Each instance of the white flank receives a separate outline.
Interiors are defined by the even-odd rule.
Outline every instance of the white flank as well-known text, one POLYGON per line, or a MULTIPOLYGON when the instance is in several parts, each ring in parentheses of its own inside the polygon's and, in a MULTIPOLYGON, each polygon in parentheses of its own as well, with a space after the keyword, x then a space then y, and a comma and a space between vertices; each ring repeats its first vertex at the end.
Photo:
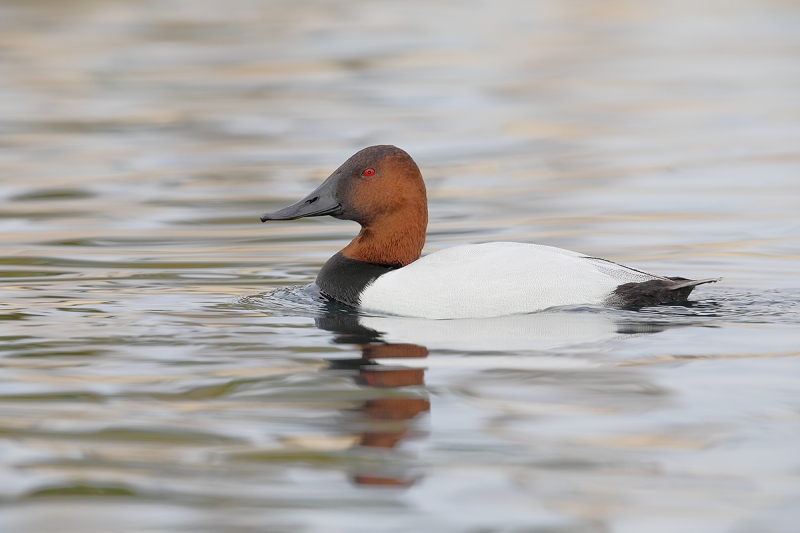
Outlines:
POLYGON ((361 293, 362 310, 400 316, 440 319, 492 317, 533 312, 557 306, 584 305, 603 305, 619 284, 663 278, 600 259, 549 246, 507 242, 496 242, 484 244, 457 246, 428 255, 403 268, 384 274, 361 293))

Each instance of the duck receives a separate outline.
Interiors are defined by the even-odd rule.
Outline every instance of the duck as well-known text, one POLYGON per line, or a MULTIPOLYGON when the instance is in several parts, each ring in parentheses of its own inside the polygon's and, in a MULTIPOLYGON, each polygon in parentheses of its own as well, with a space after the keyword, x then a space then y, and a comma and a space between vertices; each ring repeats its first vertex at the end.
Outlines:
POLYGON ((564 306, 587 306, 637 308, 685 301, 696 286, 716 282, 721 278, 695 279, 659 276, 597 257, 550 246, 516 242, 495 242, 455 246, 422 256, 427 231, 428 215, 426 188, 419 167, 407 152, 392 145, 377 145, 362 149, 349 158, 305 198, 284 208, 260 216, 262 222, 325 216, 358 222, 361 227, 354 239, 326 262, 318 273, 315 284, 320 293, 327 298, 365 313, 433 319, 484 318, 531 313, 564 306))

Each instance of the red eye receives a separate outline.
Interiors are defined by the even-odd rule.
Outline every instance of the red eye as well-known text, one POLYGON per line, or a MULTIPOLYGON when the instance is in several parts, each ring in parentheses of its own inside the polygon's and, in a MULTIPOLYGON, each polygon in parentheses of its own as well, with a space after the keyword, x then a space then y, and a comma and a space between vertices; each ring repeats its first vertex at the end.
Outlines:
POLYGON ((366 168, 362 173, 363 176, 368 177, 374 176, 375 172, 374 168, 366 168))

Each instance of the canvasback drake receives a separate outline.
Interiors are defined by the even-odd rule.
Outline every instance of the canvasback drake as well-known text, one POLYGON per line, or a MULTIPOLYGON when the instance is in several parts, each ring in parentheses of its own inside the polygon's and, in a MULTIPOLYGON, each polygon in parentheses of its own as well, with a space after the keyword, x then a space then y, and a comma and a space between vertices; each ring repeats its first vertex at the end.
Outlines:
POLYGON ((657 276, 602 259, 545 245, 505 242, 457 246, 420 257, 425 242, 428 217, 426 190, 420 170, 414 161, 405 151, 389 144, 365 148, 352 156, 311 193, 297 203, 260 217, 262 222, 328 215, 338 219, 357 221, 362 228, 351 243, 327 261, 316 278, 316 284, 325 296, 363 311, 400 316, 440 319, 493 317, 534 312, 557 306, 594 305, 616 307, 640 307, 686 300, 695 286, 720 279, 695 280, 657 276))

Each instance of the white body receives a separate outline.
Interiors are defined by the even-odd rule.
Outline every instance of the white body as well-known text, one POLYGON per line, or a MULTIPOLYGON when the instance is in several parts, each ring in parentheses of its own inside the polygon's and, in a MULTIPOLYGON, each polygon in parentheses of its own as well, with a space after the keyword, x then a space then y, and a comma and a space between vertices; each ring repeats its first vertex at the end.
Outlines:
POLYGON ((361 307, 364 311, 402 316, 439 319, 492 317, 533 312, 557 306, 607 304, 616 288, 625 283, 667 279, 601 259, 549 246, 507 242, 496 242, 484 244, 457 246, 430 254, 407 266, 380 276, 361 293, 361 307))

